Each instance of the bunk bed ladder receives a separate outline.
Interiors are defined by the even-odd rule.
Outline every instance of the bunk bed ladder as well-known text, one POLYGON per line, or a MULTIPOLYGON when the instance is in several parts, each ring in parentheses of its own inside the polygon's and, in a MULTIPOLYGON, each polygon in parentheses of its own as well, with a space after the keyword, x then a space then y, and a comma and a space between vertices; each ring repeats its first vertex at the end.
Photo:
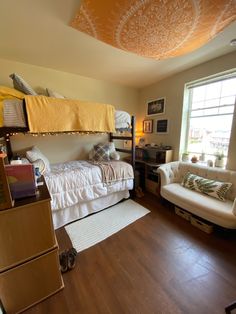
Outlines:
MULTIPOLYGON (((126 153, 131 154, 131 164, 133 168, 134 172, 135 170, 135 136, 136 120, 134 116, 132 116, 131 119, 131 126, 132 126, 131 130, 131 134, 130 136, 114 135, 111 132, 109 135, 109 139, 112 143, 114 139, 115 140, 122 140, 131 141, 131 149, 116 148, 116 151, 126 153)), ((134 186, 131 194, 132 198, 134 196, 135 186, 135 179, 134 182, 134 186)))

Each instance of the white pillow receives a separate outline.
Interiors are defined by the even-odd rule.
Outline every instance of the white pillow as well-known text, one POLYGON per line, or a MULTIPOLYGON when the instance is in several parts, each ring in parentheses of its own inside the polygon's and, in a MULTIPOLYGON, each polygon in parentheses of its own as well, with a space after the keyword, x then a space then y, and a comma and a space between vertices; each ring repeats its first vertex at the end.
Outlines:
POLYGON ((64 99, 65 97, 58 93, 50 89, 46 88, 47 95, 50 97, 59 98, 64 99))
POLYGON ((120 154, 117 152, 115 151, 110 154, 110 158, 113 160, 117 160, 116 161, 120 160, 120 154))
POLYGON ((35 146, 31 149, 32 150, 26 152, 26 157, 31 161, 29 162, 33 163, 41 159, 44 163, 45 165, 46 171, 50 171, 50 163, 46 156, 35 146))
POLYGON ((15 89, 24 93, 28 95, 37 95, 37 94, 33 89, 22 77, 15 73, 12 74, 8 76, 13 80, 13 85, 15 89))

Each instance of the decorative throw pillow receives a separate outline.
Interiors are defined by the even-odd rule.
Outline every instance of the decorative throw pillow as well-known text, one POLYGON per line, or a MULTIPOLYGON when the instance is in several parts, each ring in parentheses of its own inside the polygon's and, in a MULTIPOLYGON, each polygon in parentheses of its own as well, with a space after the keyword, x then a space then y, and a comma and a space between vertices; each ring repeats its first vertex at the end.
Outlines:
POLYGON ((64 99, 65 97, 58 93, 50 89, 46 88, 47 95, 50 97, 59 98, 64 99))
POLYGON ((93 159, 97 161, 108 161, 110 160, 109 153, 109 145, 107 144, 97 144, 99 145, 94 145, 94 151, 95 153, 93 159))
POLYGON ((3 100, 3 114, 4 118, 3 125, 6 127, 26 127, 26 123, 25 116, 23 108, 23 101, 16 98, 17 99, 7 99, 3 100))
POLYGON ((30 162, 33 163, 39 160, 41 160, 43 161, 45 165, 45 169, 46 171, 50 171, 50 165, 49 161, 45 155, 35 146, 31 149, 32 150, 26 152, 26 156, 28 160, 29 159, 30 162))
POLYGON ((185 187, 190 189, 216 198, 220 200, 225 201, 226 195, 232 185, 232 183, 226 182, 222 182, 213 180, 198 176, 189 172, 184 176, 182 183, 180 184, 185 187))
POLYGON ((19 74, 14 73, 9 76, 11 79, 12 77, 14 88, 28 95, 37 95, 37 94, 29 84, 22 78, 18 75, 19 74))
MULTIPOLYGON (((114 142, 109 142, 105 144, 98 144, 101 145, 108 145, 109 149, 109 159, 118 160, 120 159, 120 154, 117 152, 116 151, 115 147, 114 142)), ((93 160, 94 158, 95 153, 95 149, 93 148, 92 148, 89 153, 89 160, 93 160)))

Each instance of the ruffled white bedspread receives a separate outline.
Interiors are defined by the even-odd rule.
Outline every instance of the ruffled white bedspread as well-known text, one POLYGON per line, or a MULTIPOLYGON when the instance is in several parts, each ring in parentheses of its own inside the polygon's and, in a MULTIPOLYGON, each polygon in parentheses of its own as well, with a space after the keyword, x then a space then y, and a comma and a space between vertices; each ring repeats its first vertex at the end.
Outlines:
MULTIPOLYGON (((106 184, 102 182, 102 174, 101 170, 98 166, 86 161, 73 161, 69 162, 51 165, 51 171, 44 174, 45 180, 51 196, 51 202, 52 210, 57 210, 69 207, 83 201, 88 201, 119 191, 129 190, 133 188, 133 177, 126 179, 122 179, 118 181, 112 182, 112 184, 106 184)), ((122 168, 123 161, 117 161, 122 168)))

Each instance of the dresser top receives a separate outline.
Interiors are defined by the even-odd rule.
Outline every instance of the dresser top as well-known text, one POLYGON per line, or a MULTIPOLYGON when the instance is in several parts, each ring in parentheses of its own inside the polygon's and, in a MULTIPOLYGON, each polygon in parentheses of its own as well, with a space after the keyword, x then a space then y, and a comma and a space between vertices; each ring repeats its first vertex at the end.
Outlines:
POLYGON ((46 200, 50 201, 51 199, 50 195, 48 190, 43 176, 40 178, 40 182, 43 182, 43 185, 39 185, 37 188, 36 195, 31 197, 27 197, 20 199, 15 200, 13 208, 26 205, 28 204, 37 202, 42 201, 46 201, 46 200))

